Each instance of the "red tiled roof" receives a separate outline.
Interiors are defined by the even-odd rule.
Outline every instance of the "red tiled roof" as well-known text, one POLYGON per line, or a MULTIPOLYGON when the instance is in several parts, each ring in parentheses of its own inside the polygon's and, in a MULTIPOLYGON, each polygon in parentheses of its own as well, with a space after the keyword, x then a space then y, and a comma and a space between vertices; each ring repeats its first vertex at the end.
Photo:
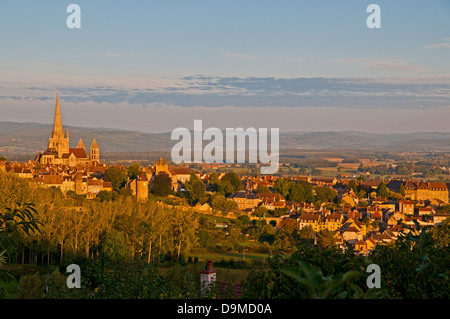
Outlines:
POLYGON ((74 154, 76 158, 88 158, 88 157, 85 150, 82 148, 69 148, 69 154, 74 154))

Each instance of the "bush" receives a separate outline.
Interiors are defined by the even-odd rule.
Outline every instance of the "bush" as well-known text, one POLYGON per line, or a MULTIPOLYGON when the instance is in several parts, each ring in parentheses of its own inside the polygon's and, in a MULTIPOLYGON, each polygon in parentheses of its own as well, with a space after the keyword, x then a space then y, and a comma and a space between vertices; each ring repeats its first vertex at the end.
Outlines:
POLYGON ((27 274, 22 276, 19 282, 18 289, 18 297, 21 299, 41 299, 45 296, 43 295, 42 282, 38 272, 32 274, 27 274))

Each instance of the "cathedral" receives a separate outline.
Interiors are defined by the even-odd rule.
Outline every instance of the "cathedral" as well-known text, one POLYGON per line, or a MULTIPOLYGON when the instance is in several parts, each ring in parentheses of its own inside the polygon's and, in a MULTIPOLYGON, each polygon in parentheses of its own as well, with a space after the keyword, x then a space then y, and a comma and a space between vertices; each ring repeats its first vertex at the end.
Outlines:
POLYGON ((42 164, 46 164, 63 165, 74 166, 81 164, 99 163, 99 147, 94 137, 89 152, 89 156, 83 143, 82 139, 80 139, 76 148, 69 148, 69 132, 64 133, 62 125, 60 110, 58 97, 57 93, 56 100, 56 105, 53 130, 51 136, 50 136, 47 150, 43 153, 39 153, 35 160, 42 164))

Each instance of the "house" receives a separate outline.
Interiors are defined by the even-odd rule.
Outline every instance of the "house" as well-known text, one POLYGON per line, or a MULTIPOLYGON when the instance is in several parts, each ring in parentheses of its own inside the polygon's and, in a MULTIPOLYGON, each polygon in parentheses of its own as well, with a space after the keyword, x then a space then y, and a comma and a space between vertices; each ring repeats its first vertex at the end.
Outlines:
POLYGON ((450 217, 450 215, 446 214, 434 214, 433 217, 433 223, 436 225, 441 224, 446 218, 450 217))
POLYGON ((348 218, 348 219, 344 221, 341 227, 341 230, 344 231, 352 227, 356 228, 359 231, 361 231, 362 235, 365 236, 367 232, 367 229, 365 224, 357 220, 350 218, 348 218))
POLYGON ((259 199, 257 198, 255 194, 248 192, 244 190, 242 190, 235 193, 236 194, 232 194, 227 198, 235 201, 238 205, 238 209, 241 210, 245 210, 249 209, 252 210, 257 207, 259 203, 259 199))
POLYGON ((419 182, 411 181, 407 181, 405 184, 405 198, 418 201, 422 201, 434 199, 435 200, 439 199, 445 203, 449 203, 449 193, 448 188, 446 183, 433 182, 429 182, 417 181, 419 182))
MULTIPOLYGON (((161 173, 165 173, 171 178, 171 182, 172 190, 179 191, 184 184, 190 179, 190 175, 192 171, 190 168, 181 166, 169 166, 167 162, 161 157, 155 164, 154 167, 147 169, 146 173, 149 177, 151 185, 154 177, 161 173)), ((197 177, 200 174, 196 173, 197 177)))
POLYGON ((276 193, 259 193, 255 195, 259 200, 261 206, 266 208, 269 210, 273 210, 285 207, 286 203, 285 200, 280 194, 276 193))
POLYGON ((346 206, 355 207, 359 202, 358 197, 353 193, 348 193, 344 195, 343 195, 341 199, 344 206, 346 206))
POLYGON ((340 228, 342 224, 343 218, 342 214, 337 213, 333 213, 325 217, 325 228, 331 231, 335 231, 339 229, 340 228))
POLYGON ((376 245, 374 240, 370 238, 365 239, 367 240, 361 240, 356 243, 354 248, 356 252, 365 253, 369 251, 374 249, 376 245))
POLYGON ((433 208, 428 206, 429 207, 422 207, 418 208, 418 213, 420 216, 425 215, 430 215, 435 213, 434 209, 433 208))
POLYGON ((414 213, 414 207, 415 203, 413 201, 407 200, 400 200, 399 203, 399 211, 404 214, 409 215, 413 215, 414 213))
POLYGON ((359 241, 363 239, 363 235, 360 229, 359 229, 355 227, 348 227, 348 228, 342 231, 341 230, 342 239, 348 243, 355 244, 359 241))
POLYGON ((143 200, 148 199, 149 186, 149 182, 146 175, 144 171, 140 171, 139 175, 136 179, 130 180, 127 181, 127 187, 129 187, 132 191, 133 196, 135 196, 139 200, 143 200))
POLYGON ((310 226, 315 231, 319 231, 319 225, 321 216, 318 214, 306 213, 302 213, 297 219, 298 227, 301 231, 304 227, 310 226))
POLYGON ((387 223, 388 227, 396 225, 406 220, 406 215, 400 212, 394 212, 388 216, 387 223))

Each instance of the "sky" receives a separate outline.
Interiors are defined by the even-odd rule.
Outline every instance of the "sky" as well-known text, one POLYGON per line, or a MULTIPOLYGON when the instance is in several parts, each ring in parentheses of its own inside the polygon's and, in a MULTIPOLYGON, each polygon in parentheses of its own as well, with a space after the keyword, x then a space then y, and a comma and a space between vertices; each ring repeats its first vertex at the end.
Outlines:
POLYGON ((272 0, 108 1, 100 0, 42 1, 0 0, 0 121, 52 123, 56 93, 59 94, 63 125, 91 127, 104 127, 151 132, 170 132, 178 127, 193 128, 194 119, 202 119, 204 127, 278 128, 282 131, 344 131, 353 130, 377 133, 450 132, 450 0, 369 0, 315 0, 272 0), (369 29, 366 22, 370 14, 365 10, 373 2, 381 8, 381 29, 369 29), (69 14, 66 9, 72 2, 80 6, 81 28, 68 29, 66 22, 69 14))

